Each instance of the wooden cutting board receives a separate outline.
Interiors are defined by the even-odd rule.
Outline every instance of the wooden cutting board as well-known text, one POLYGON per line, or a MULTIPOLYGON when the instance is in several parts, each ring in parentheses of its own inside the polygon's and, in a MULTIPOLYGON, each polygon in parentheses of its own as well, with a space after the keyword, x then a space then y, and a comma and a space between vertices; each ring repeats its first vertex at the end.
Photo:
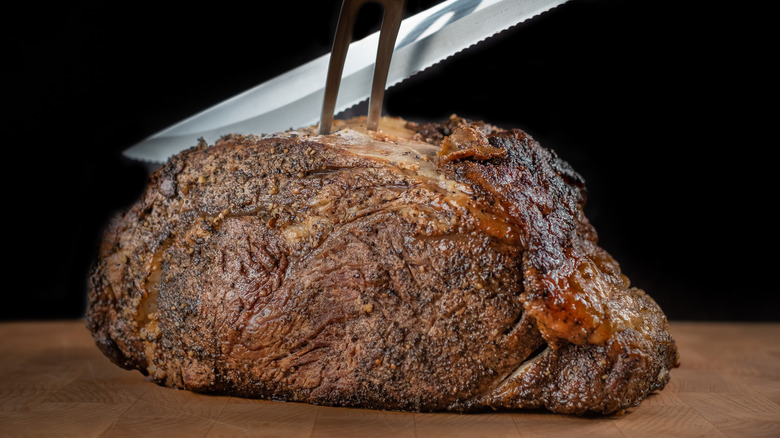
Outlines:
POLYGON ((201 395, 157 386, 136 372, 122 370, 108 361, 95 346, 82 320, 73 321, 0 323, 0 437, 33 436, 112 437, 116 436, 257 437, 525 437, 564 436, 591 437, 693 437, 780 437, 780 323, 710 323, 672 322, 672 332, 681 351, 681 367, 673 370, 670 382, 664 391, 654 394, 621 417, 583 418, 539 412, 470 414, 385 412, 201 395))

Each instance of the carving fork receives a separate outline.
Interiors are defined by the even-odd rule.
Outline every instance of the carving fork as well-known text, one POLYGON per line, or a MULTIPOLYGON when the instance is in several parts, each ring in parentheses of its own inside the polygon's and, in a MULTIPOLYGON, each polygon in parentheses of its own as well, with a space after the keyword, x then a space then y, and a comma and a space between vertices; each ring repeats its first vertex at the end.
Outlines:
POLYGON ((343 0, 329 63, 319 128, 319 134, 324 135, 330 133, 334 115, 335 106, 348 47, 351 42, 355 22, 359 9, 366 3, 372 1, 381 4, 384 9, 372 82, 367 120, 367 128, 375 132, 378 128, 389 67, 404 10, 405 0, 343 0))

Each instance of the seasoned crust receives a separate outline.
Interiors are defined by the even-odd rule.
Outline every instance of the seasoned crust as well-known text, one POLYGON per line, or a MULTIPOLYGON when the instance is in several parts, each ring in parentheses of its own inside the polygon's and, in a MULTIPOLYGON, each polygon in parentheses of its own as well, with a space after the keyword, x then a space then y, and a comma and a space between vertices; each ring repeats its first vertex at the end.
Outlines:
POLYGON ((198 391, 326 404, 415 411, 539 407, 567 413, 612 413, 636 404, 649 392, 663 387, 665 379, 637 379, 643 374, 667 378, 677 354, 662 312, 644 293, 630 288, 617 263, 597 245, 596 234, 582 212, 585 199, 584 181, 567 164, 524 134, 454 117, 439 126, 409 124, 397 119, 383 120, 384 133, 365 133, 358 120, 337 124, 335 134, 323 137, 306 130, 264 137, 228 135, 213 146, 200 145, 179 154, 151 175, 145 195, 108 227, 90 282, 88 325, 102 351, 120 366, 149 374, 157 383, 198 391), (582 364, 575 380, 566 369, 573 364, 582 364), (588 397, 571 389, 592 384, 588 397))

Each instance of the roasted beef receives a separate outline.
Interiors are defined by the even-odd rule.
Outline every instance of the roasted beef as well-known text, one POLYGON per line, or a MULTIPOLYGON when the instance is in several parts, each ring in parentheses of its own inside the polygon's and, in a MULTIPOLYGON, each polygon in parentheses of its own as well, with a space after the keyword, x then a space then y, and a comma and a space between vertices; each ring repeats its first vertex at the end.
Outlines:
POLYGON ((568 164, 520 130, 507 130, 454 117, 439 124, 416 124, 385 117, 378 132, 366 131, 363 118, 337 122, 333 134, 321 136, 311 129, 261 136, 226 136, 210 146, 201 144, 182 152, 153 173, 141 199, 109 224, 90 275, 87 324, 100 348, 116 365, 141 371, 160 384, 199 392, 365 408, 418 411, 543 408, 562 413, 608 415, 638 404, 650 392, 664 388, 677 361, 677 350, 660 307, 641 290, 630 286, 615 260, 597 244, 597 235, 582 211, 587 197, 583 180, 568 164))

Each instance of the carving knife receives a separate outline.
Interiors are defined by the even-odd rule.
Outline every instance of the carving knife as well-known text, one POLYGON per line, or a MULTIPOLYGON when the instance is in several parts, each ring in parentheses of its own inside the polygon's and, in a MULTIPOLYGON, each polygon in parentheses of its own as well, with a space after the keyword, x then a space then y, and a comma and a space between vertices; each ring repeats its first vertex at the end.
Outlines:
MULTIPOLYGON (((226 134, 268 134, 315 125, 320 118, 330 54, 326 54, 198 113, 154 134, 122 152, 126 157, 150 163, 162 163, 180 151, 196 145, 201 138, 210 144, 226 134)), ((564 3, 569 0, 448 0, 403 20, 399 29, 385 87, 390 87, 435 64, 500 32, 564 3)), ((335 112, 341 112, 369 98, 379 34, 379 31, 349 45, 344 67, 335 112)))

